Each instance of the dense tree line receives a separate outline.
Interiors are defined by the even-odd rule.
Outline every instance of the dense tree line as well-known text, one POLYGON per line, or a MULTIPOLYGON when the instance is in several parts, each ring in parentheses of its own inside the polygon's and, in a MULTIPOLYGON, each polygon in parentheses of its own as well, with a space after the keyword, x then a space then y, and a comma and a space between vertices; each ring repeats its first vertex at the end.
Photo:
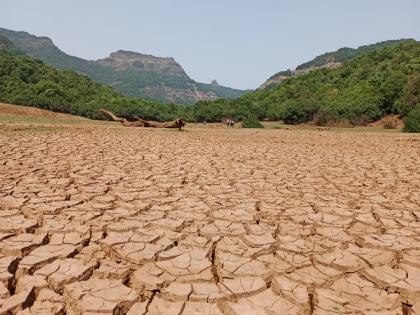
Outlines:
POLYGON ((416 107, 420 106, 420 43, 413 41, 408 41, 394 47, 389 47, 360 56, 353 60, 347 62, 337 69, 322 69, 313 71, 305 75, 288 79, 276 87, 249 93, 235 100, 219 100, 212 102, 198 102, 194 108, 194 117, 198 120, 216 121, 226 116, 241 119, 249 114, 255 115, 258 119, 283 120, 287 123, 293 124, 304 123, 312 121, 319 125, 335 124, 360 125, 379 119, 385 115, 393 113, 405 116, 416 107))

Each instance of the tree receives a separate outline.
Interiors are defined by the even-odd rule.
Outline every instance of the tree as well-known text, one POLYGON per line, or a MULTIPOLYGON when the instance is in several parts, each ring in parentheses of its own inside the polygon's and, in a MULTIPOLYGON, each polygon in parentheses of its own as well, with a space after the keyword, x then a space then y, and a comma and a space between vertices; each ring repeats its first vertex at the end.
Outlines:
POLYGON ((412 132, 419 133, 420 131, 420 107, 417 107, 411 111, 404 119, 404 122, 405 126, 403 130, 405 132, 412 132))

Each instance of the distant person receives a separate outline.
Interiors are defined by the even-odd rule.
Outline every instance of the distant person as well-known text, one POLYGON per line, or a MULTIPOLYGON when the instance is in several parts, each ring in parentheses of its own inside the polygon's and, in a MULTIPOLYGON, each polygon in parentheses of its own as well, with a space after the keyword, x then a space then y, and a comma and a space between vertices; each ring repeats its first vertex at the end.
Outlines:
POLYGON ((234 129, 235 125, 235 121, 233 120, 231 120, 231 127, 233 127, 234 129))

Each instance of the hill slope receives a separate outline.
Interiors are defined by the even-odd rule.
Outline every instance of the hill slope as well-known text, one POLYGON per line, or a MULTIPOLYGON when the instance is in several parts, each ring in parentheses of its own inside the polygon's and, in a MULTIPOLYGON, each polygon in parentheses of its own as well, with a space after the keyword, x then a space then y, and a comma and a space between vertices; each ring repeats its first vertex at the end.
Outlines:
POLYGON ((289 78, 275 88, 251 92, 236 100, 220 100, 212 102, 200 102, 194 108, 196 117, 210 121, 229 116, 239 118, 254 115, 260 119, 267 118, 271 120, 277 120, 281 119, 288 123, 299 123, 313 121, 318 125, 333 124, 365 124, 391 113, 406 115, 415 108, 420 106, 420 43, 413 40, 405 42, 393 47, 388 47, 359 56, 352 60, 343 63, 341 67, 334 69, 320 69, 295 77, 289 78))
POLYGON ((69 55, 60 50, 48 37, 38 37, 25 32, 18 32, 0 28, 0 35, 6 38, 27 55, 41 60, 57 68, 73 70, 87 75, 94 80, 113 87, 118 91, 128 96, 137 97, 173 103, 193 103, 200 100, 213 100, 221 97, 230 98, 235 98, 243 95, 246 91, 238 90, 212 84, 198 83, 191 79, 180 65, 172 58, 162 58, 133 52, 123 51, 114 52, 107 58, 95 61, 90 61, 69 55))
POLYGON ((319 67, 327 64, 331 62, 339 62, 341 63, 353 59, 362 54, 380 50, 386 47, 392 47, 397 46, 403 42, 407 42, 413 39, 401 39, 399 40, 391 40, 380 42, 373 44, 361 46, 355 49, 346 47, 339 49, 333 52, 329 52, 321 55, 308 62, 304 63, 300 65, 295 69, 299 70, 306 69, 314 67, 319 67))
POLYGON ((351 60, 363 54, 380 50, 386 47, 392 47, 397 46, 401 43, 413 40, 411 39, 401 39, 399 40, 391 40, 380 42, 374 44, 361 46, 355 49, 353 48, 344 47, 332 52, 325 53, 317 57, 310 61, 297 66, 295 70, 280 71, 272 76, 260 86, 260 90, 268 87, 272 87, 279 84, 290 77, 294 77, 302 75, 314 70, 325 68, 338 68, 343 62, 351 60))
POLYGON ((3 120, 7 120, 7 118, 18 117, 24 117, 39 118, 52 119, 60 121, 70 120, 77 121, 92 121, 83 117, 73 115, 60 113, 38 108, 26 106, 0 103, 0 116, 3 120))
POLYGON ((0 35, 0 51, 2 51, 14 54, 22 54, 22 52, 9 40, 5 37, 0 35))

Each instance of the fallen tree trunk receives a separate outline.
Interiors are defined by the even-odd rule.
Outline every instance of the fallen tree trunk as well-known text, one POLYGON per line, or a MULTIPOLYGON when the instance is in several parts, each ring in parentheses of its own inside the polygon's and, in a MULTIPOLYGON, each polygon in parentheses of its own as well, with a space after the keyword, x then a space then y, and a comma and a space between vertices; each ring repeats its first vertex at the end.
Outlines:
POLYGON ((185 126, 185 122, 182 120, 178 118, 176 120, 172 121, 164 122, 150 121, 142 119, 137 117, 132 121, 128 121, 127 119, 118 117, 111 112, 107 110, 103 109, 100 109, 100 112, 112 119, 114 121, 121 122, 123 126, 132 127, 140 127, 163 128, 178 128, 179 131, 181 131, 182 127, 185 126))
POLYGON ((100 109, 100 112, 111 118, 114 121, 122 122, 125 120, 122 118, 120 118, 116 116, 111 112, 104 109, 100 109))

